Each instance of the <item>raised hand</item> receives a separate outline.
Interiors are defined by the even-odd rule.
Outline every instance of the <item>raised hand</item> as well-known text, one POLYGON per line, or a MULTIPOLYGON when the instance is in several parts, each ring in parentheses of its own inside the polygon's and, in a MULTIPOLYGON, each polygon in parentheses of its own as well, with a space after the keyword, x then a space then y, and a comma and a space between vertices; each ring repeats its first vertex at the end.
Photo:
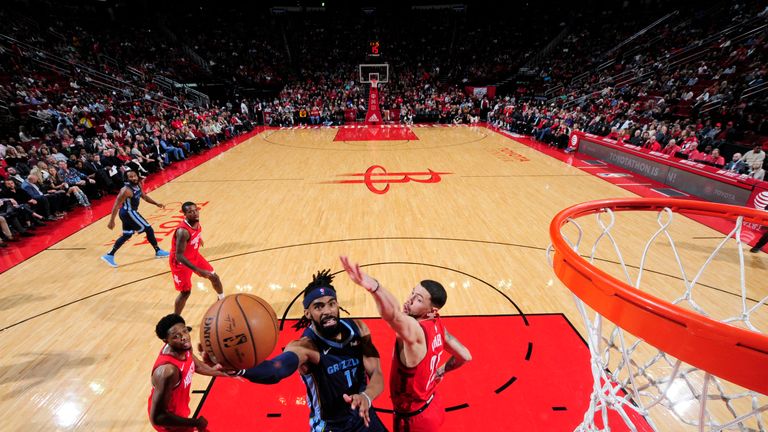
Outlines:
POLYGON ((375 292, 379 287, 378 281, 360 270, 359 264, 355 263, 355 264, 350 263, 349 258, 345 256, 341 256, 340 259, 345 270, 352 281, 361 286, 370 292, 375 292))

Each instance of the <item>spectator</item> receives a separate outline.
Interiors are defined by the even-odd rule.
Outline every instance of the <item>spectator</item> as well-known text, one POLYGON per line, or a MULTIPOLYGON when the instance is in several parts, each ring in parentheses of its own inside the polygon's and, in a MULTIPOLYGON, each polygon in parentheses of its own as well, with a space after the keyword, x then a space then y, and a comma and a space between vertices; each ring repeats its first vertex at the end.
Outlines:
POLYGON ((71 185, 63 181, 63 180, 59 172, 55 167, 51 166, 49 169, 49 174, 48 187, 53 190, 64 191, 70 200, 75 200, 80 205, 84 207, 90 207, 91 203, 85 193, 76 185, 71 185))
POLYGON ((681 147, 677 145, 677 143, 675 139, 670 139, 666 146, 664 147, 663 152, 665 154, 674 156, 675 155, 681 150, 681 147))
POLYGON ((763 167, 762 163, 755 162, 751 167, 752 169, 750 176, 755 179, 760 180, 764 180, 765 176, 765 171, 763 167))
POLYGON ((753 170, 755 166, 762 166, 765 159, 765 153, 762 149, 762 146, 759 144, 754 144, 753 149, 744 154, 742 158, 747 166, 753 168, 753 170))
POLYGON ((73 167, 69 167, 67 162, 59 162, 58 176, 63 180, 63 182, 71 186, 76 186, 88 196, 92 197, 96 196, 96 181, 93 179, 87 176, 73 167))
POLYGON ((737 152, 732 156, 732 160, 726 164, 725 164, 724 168, 725 170, 741 174, 745 174, 747 171, 747 166, 742 159, 742 154, 737 152))
POLYGON ((1 194, 3 198, 9 198, 13 199, 20 204, 26 204, 35 211, 33 216, 40 220, 48 220, 50 221, 58 219, 51 214, 50 204, 47 198, 41 194, 35 199, 23 189, 17 187, 13 180, 7 179, 4 183, 1 194))
POLYGON ((705 162, 716 167, 721 168, 725 165, 724 157, 720 156, 719 149, 713 149, 709 155, 704 159, 705 162))
POLYGON ((63 209, 65 204, 61 196, 54 193, 44 193, 38 185, 40 181, 37 174, 31 173, 21 187, 23 191, 29 195, 32 199, 41 205, 35 207, 42 210, 41 214, 46 217, 47 220, 57 220, 63 218, 63 209))

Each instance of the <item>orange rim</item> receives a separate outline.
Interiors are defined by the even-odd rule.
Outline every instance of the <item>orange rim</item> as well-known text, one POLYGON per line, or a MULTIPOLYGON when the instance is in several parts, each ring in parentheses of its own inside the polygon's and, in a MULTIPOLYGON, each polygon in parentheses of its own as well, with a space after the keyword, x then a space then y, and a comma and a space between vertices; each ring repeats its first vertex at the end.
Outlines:
POLYGON ((734 221, 742 215, 745 221, 768 226, 768 212, 742 207, 698 201, 661 198, 657 199, 642 199, 632 198, 592 201, 572 206, 558 213, 550 223, 550 235, 554 248, 553 265, 556 275, 571 291, 594 310, 615 324, 659 349, 704 371, 759 393, 768 394, 768 336, 720 322, 672 304, 633 287, 611 276, 591 264, 572 249, 563 238, 560 230, 568 221, 609 209, 613 211, 660 211, 666 207, 677 213, 711 216, 734 221))

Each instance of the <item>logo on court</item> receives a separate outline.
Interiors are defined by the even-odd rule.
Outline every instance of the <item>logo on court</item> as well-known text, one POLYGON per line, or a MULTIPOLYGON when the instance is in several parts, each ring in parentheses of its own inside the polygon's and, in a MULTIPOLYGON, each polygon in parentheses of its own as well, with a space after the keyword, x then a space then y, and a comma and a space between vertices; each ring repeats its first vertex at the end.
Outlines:
POLYGON ((498 159, 505 162, 527 162, 531 160, 523 155, 518 153, 511 149, 507 147, 500 147, 496 149, 488 149, 487 151, 493 155, 498 159))
POLYGON ((353 179, 332 181, 326 183, 351 184, 365 184, 370 191, 376 194, 384 194, 388 192, 391 184, 397 184, 413 182, 416 183, 437 183, 441 181, 443 175, 453 174, 449 172, 437 172, 429 169, 425 172, 387 172, 385 168, 379 165, 373 165, 363 173, 342 174, 343 177, 356 177, 361 179, 353 179), (385 185, 382 187, 377 185, 385 185))

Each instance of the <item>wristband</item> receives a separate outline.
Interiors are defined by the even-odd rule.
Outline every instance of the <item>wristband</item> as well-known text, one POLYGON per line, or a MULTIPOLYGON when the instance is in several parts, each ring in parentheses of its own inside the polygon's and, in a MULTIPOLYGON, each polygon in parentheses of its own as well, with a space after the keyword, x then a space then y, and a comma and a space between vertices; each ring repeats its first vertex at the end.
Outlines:
POLYGON ((375 289, 371 291, 372 294, 378 291, 379 287, 380 289, 380 284, 378 280, 374 279, 374 281, 375 281, 377 285, 375 289))
POLYGON ((359 393, 366 398, 369 404, 368 408, 372 407, 372 399, 364 392, 359 393))

